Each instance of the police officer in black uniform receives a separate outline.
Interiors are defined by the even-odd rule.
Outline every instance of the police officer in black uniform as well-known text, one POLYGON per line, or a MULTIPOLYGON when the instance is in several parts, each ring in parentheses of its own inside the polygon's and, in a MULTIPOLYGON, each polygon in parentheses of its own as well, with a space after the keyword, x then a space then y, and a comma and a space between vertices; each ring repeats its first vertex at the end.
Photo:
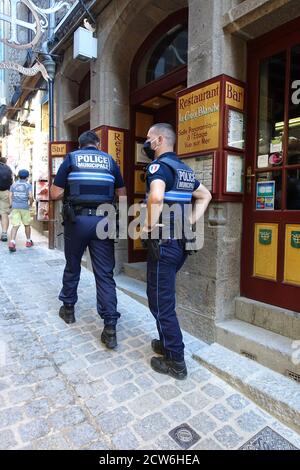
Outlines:
POLYGON ((184 213, 185 205, 192 203, 192 211, 189 216, 189 223, 194 224, 202 217, 211 199, 211 194, 195 177, 193 170, 182 162, 174 152, 175 138, 175 133, 171 125, 160 123, 152 126, 149 131, 144 146, 144 151, 153 162, 148 165, 146 174, 147 192, 147 216, 142 232, 142 239, 148 239, 147 282, 147 292, 149 307, 156 320, 159 338, 152 340, 151 344, 153 351, 162 357, 151 357, 151 367, 157 372, 169 375, 177 379, 183 379, 188 375, 184 358, 184 345, 181 331, 175 311, 175 288, 176 274, 183 265, 187 257, 186 244, 184 239, 176 233, 176 218, 172 218, 171 211, 168 212, 169 237, 163 239, 161 233, 165 227, 156 229, 163 226, 162 221, 165 223, 163 210, 164 204, 169 206, 175 203, 181 208, 181 222, 184 222, 184 213), (151 236, 155 238, 154 231, 158 234, 158 240, 150 240, 151 236))
POLYGON ((115 196, 119 197, 126 196, 126 191, 119 167, 111 156, 99 150, 99 138, 93 131, 86 131, 79 138, 79 150, 69 153, 60 167, 51 188, 51 199, 63 199, 63 211, 66 265, 63 277, 63 285, 59 298, 63 303, 58 315, 68 324, 75 322, 74 307, 77 301, 77 289, 80 277, 81 261, 84 251, 88 246, 96 282, 97 296, 97 309, 100 316, 104 321, 104 329, 101 336, 101 341, 110 349, 117 347, 116 328, 117 321, 120 316, 117 310, 116 285, 113 276, 113 270, 115 265, 114 250, 114 240, 108 237, 104 239, 99 239, 96 232, 98 223, 102 220, 105 214, 101 212, 101 204, 113 204, 115 196))

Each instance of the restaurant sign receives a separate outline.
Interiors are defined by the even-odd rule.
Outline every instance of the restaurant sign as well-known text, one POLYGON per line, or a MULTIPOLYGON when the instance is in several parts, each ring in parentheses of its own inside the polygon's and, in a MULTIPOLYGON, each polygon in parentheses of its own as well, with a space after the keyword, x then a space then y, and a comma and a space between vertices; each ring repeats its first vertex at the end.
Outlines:
POLYGON ((183 156, 219 148, 220 113, 221 93, 221 83, 219 80, 212 83, 199 85, 195 90, 195 86, 190 90, 178 94, 177 99, 177 151, 178 155, 183 156))

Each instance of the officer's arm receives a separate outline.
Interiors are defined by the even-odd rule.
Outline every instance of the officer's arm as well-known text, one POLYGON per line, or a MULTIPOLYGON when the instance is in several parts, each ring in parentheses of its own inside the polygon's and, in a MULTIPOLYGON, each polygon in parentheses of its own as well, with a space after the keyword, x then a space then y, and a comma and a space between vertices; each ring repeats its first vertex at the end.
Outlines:
POLYGON ((52 200, 59 200, 63 198, 64 194, 64 189, 53 184, 50 189, 50 196, 52 200))
POLYGON ((147 206, 147 214, 145 224, 143 231, 149 231, 153 230, 156 225, 159 221, 160 215, 163 209, 163 203, 166 185, 164 181, 159 179, 155 179, 157 180, 152 181, 150 185, 150 192, 148 197, 147 206))
POLYGON ((192 193, 193 199, 193 208, 190 220, 191 224, 193 224, 197 222, 204 214, 212 198, 211 194, 207 188, 202 184, 200 184, 200 186, 192 193))

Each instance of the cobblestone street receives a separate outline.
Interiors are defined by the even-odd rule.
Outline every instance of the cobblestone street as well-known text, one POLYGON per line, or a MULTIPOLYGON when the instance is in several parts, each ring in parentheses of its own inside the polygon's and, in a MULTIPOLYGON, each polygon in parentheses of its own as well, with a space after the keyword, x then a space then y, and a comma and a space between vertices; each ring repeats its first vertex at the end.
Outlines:
POLYGON ((261 431, 277 440, 278 433, 286 439, 283 446, 300 448, 300 436, 279 422, 198 363, 192 357, 192 352, 206 345, 185 332, 185 338, 189 375, 187 380, 181 382, 151 371, 149 363, 152 354, 150 342, 156 335, 155 323, 148 309, 123 293, 118 292, 118 309, 122 314, 118 327, 118 347, 116 351, 107 351, 100 341, 102 321, 96 313, 94 277, 83 267, 79 289, 79 301, 76 308, 77 323, 68 327, 58 316, 59 302, 57 298, 64 266, 63 252, 49 250, 42 240, 29 250, 18 244, 18 252, 10 254, 5 243, 0 244, 0 333, 1 347, 0 402, 0 449, 182 449, 169 434, 175 428, 185 423, 195 432, 195 443, 190 449, 238 449, 247 444, 251 448, 249 441, 261 431))

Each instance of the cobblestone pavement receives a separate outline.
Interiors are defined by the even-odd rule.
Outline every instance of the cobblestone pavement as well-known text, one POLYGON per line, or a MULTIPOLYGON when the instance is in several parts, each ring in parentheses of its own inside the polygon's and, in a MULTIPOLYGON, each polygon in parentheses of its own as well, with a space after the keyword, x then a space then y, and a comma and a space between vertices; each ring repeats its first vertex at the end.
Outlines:
MULTIPOLYGON (((122 315, 118 328, 118 351, 107 351, 99 340, 103 325, 95 310, 95 291, 93 275, 83 267, 79 291, 79 300, 76 311, 77 322, 69 327, 56 315, 60 304, 57 299, 63 268, 63 253, 51 251, 40 241, 31 250, 20 247, 16 254, 9 253, 5 243, 0 244, 0 344, 1 348, 0 381, 0 449, 177 449, 181 448, 168 433, 185 422, 195 431, 197 441, 191 449, 238 449, 261 431, 276 437, 278 433, 300 449, 300 436, 276 420, 191 358, 191 353, 205 344, 185 333, 185 338, 189 376, 186 381, 177 381, 150 370, 149 361, 152 354, 150 341, 155 335, 155 324, 149 310, 123 293, 118 292, 119 311, 122 315)), ((185 430, 180 435, 186 443, 185 430)))

